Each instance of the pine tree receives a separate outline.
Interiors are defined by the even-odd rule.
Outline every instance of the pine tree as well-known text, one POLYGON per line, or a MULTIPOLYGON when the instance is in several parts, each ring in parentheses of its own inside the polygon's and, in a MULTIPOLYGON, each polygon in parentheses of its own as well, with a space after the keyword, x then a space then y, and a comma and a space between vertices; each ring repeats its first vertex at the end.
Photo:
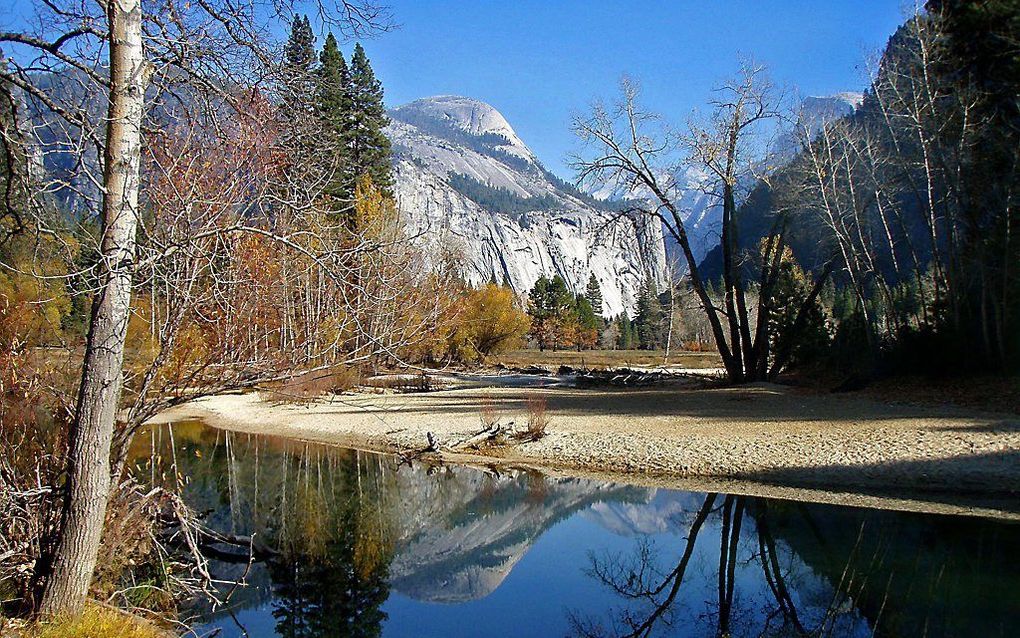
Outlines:
POLYGON ((277 142, 288 179, 280 181, 280 188, 286 191, 280 193, 280 202, 292 201, 295 193, 286 189, 301 189, 308 178, 306 167, 317 165, 320 153, 317 141, 320 135, 316 112, 315 40, 307 16, 297 16, 292 24, 280 69, 279 99, 279 119, 283 129, 277 142))
POLYGON ((570 292, 565 281, 561 276, 557 274, 550 280, 549 289, 548 287, 550 306, 557 317, 574 305, 574 297, 570 292))
POLYGON ((559 274, 550 279, 542 275, 529 293, 529 314, 532 318, 532 334, 542 351, 551 344, 555 350, 562 340, 564 327, 568 324, 576 304, 576 299, 570 292, 564 279, 559 274))
POLYGON ((590 301, 584 296, 578 295, 576 299, 575 307, 573 313, 576 318, 577 326, 577 332, 575 342, 579 351, 584 348, 589 349, 595 347, 598 343, 601 330, 601 320, 596 314, 590 301))
POLYGON ((635 345, 634 332, 634 327, 628 315, 624 312, 619 315, 615 320, 618 328, 617 341, 617 348, 625 350, 633 349, 635 345))
POLYGON ((381 84, 376 78, 361 43, 355 45, 351 63, 352 130, 351 137, 351 166, 356 175, 367 173, 375 185, 388 195, 392 187, 390 148, 390 142, 383 131, 388 122, 383 101, 383 90, 381 84))
MULTIPOLYGON (((322 122, 324 131, 330 136, 334 155, 332 163, 333 176, 324 191, 337 203, 346 204, 353 199, 357 176, 351 169, 350 149, 352 141, 353 102, 350 72, 333 34, 329 33, 325 41, 320 57, 320 64, 317 74, 316 104, 319 118, 322 122)), ((350 230, 355 231, 353 217, 348 216, 347 225, 350 230)))
POLYGON ((662 347, 663 337, 663 310, 654 281, 649 278, 642 285, 639 291, 638 310, 635 320, 638 344, 643 349, 653 350, 662 347))
POLYGON ((316 62, 315 39, 307 16, 297 16, 291 26, 291 32, 284 49, 284 61, 283 68, 285 88, 291 95, 284 95, 284 105, 294 104, 294 98, 303 99, 310 99, 314 91, 314 67, 316 62))
POLYGON ((529 293, 528 313, 532 319, 531 333, 538 345, 540 350, 544 351, 550 338, 549 325, 554 317, 550 306, 548 289, 550 282, 548 278, 543 275, 538 278, 529 293))
POLYGON ((592 273, 589 278, 586 288, 585 297, 589 302, 597 317, 603 317, 603 297, 600 285, 594 273, 592 273))

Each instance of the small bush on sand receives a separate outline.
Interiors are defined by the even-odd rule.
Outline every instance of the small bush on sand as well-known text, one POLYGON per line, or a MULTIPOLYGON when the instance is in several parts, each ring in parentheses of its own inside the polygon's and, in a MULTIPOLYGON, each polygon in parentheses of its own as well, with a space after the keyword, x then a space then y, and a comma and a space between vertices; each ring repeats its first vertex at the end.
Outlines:
POLYGON ((497 425, 501 418, 491 397, 483 398, 480 410, 480 417, 482 428, 487 430, 491 429, 497 425))
POLYGON ((527 419, 527 428, 525 435, 528 440, 536 441, 544 437, 549 423, 549 417, 547 411, 547 402, 544 398, 536 397, 531 397, 526 401, 527 419))
POLYGON ((332 393, 338 394, 356 389, 362 382, 362 377, 360 369, 356 367, 342 367, 333 371, 331 378, 331 385, 329 389, 332 393))
POLYGON ((339 367, 332 370, 325 370, 303 373, 287 379, 269 385, 266 390, 275 400, 286 403, 306 403, 330 393, 339 394, 357 388, 361 383, 361 374, 359 369, 352 367, 339 367))

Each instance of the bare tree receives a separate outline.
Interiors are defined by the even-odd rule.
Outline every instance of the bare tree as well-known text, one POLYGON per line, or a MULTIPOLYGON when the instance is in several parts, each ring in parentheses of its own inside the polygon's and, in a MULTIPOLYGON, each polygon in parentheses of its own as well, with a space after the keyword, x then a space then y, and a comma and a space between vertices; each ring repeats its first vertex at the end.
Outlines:
MULTIPOLYGON (((140 218, 141 158, 146 112, 173 103, 202 103, 206 117, 215 122, 224 108, 232 106, 228 87, 248 85, 271 72, 275 59, 274 44, 267 39, 266 16, 291 13, 293 5, 250 0, 239 2, 183 2, 163 0, 148 6, 137 0, 105 0, 94 5, 71 1, 40 4, 22 31, 0 32, 0 46, 12 51, 1 78, 21 92, 30 108, 46 112, 43 127, 61 131, 49 150, 43 140, 33 149, 38 155, 56 147, 72 158, 73 169, 41 188, 77 199, 86 211, 97 196, 99 202, 98 263, 92 273, 97 281, 70 439, 67 492, 58 543, 49 565, 39 611, 47 616, 81 611, 93 573, 110 489, 110 456, 122 385, 125 340, 131 313, 132 283, 138 264, 135 244, 140 218), (80 95, 59 94, 40 85, 41 76, 44 81, 77 86, 80 95), (105 97, 106 116, 96 117, 96 104, 105 97), (90 170, 89 157, 101 168, 97 175, 90 170)), ((343 0, 339 5, 313 4, 321 20, 348 33, 365 33, 389 26, 387 11, 369 2, 343 0)), ((53 232, 40 222, 41 231, 53 232)))
MULTIPOLYGON (((664 126, 658 117, 639 107, 637 86, 624 80, 621 101, 610 110, 598 103, 589 115, 575 118, 573 129, 591 153, 572 162, 580 183, 596 186, 609 184, 647 195, 651 207, 634 209, 660 222, 679 244, 686 261, 689 281, 706 313, 716 345, 731 382, 738 383, 774 377, 786 365, 788 353, 771 353, 767 319, 769 294, 777 279, 787 223, 784 213, 776 214, 773 227, 758 256, 742 249, 738 236, 738 207, 742 189, 774 172, 774 163, 761 142, 766 129, 781 118, 782 96, 767 78, 764 67, 746 61, 735 80, 720 85, 711 103, 712 113, 706 122, 691 120, 685 133, 679 134, 664 126), (710 297, 707 282, 694 255, 685 224, 686 211, 680 209, 680 187, 675 177, 683 166, 697 167, 712 177, 706 189, 722 206, 723 308, 718 307, 710 297), (748 288, 744 272, 757 260, 759 300, 756 314, 748 309, 748 288)), ((813 304, 832 267, 826 266, 800 310, 801 316, 813 304)))
POLYGON ((956 68, 962 62, 948 50, 945 15, 918 11, 898 30, 872 72, 871 89, 855 116, 829 122, 820 128, 800 127, 802 154, 797 164, 805 170, 800 185, 803 209, 822 223, 820 237, 834 248, 857 311, 867 326, 866 336, 875 344, 889 343, 918 326, 953 332, 957 341, 968 329, 980 340, 988 360, 1004 365, 1008 359, 1001 333, 1010 285, 986 285, 989 270, 1007 277, 1017 155, 1011 151, 998 155, 979 147, 979 140, 1009 136, 1009 131, 992 123, 992 116, 980 106, 987 95, 956 68), (988 181, 975 173, 991 158, 1002 166, 1001 193, 975 192, 973 184, 988 181), (981 244, 1005 248, 1005 254, 984 252, 981 244))

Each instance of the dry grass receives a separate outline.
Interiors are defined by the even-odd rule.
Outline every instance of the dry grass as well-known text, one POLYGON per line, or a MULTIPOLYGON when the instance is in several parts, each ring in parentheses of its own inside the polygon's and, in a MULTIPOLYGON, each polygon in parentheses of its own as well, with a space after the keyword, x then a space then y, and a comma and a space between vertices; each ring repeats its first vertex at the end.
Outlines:
POLYGON ((493 428, 498 424, 501 419, 500 415, 493 400, 489 395, 482 398, 479 412, 482 428, 488 430, 493 428))
POLYGON ((361 384, 361 372, 356 368, 343 367, 332 370, 324 370, 299 374, 287 379, 270 384, 265 387, 266 391, 274 400, 285 403, 306 403, 330 393, 338 394, 355 389, 361 384))
POLYGON ((170 638, 174 634, 142 619, 116 609, 96 604, 89 604, 80 618, 65 620, 55 620, 38 623, 5 624, 4 619, 0 619, 0 635, 16 638, 170 638))
POLYGON ((530 397, 526 400, 527 420, 527 428, 524 434, 528 440, 536 441, 544 437, 550 421, 547 410, 547 403, 546 399, 539 397, 530 397))
MULTIPOLYGON (((490 362, 513 368, 524 368, 533 365, 553 370, 562 365, 578 368, 613 368, 637 366, 662 366, 664 351, 628 350, 591 350, 578 352, 573 350, 543 351, 529 349, 508 352, 490 358, 490 362)), ((720 367, 721 362, 717 353, 709 351, 702 352, 679 351, 671 353, 668 361, 668 365, 696 368, 720 367)))

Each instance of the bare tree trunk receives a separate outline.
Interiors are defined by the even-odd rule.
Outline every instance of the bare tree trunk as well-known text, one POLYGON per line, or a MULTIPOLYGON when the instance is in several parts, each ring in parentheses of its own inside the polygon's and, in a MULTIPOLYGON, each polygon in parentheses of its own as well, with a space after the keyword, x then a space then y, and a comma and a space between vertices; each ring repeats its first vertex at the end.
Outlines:
POLYGON ((667 318, 667 334, 664 354, 663 359, 663 366, 668 365, 672 345, 674 326, 675 302, 676 291, 675 280, 672 267, 668 269, 669 283, 669 297, 670 303, 667 318))
POLYGON ((44 616, 81 613, 95 568, 110 489, 111 473, 110 462, 111 444, 122 384, 122 363, 129 315, 137 217, 141 143, 141 126, 146 76, 141 35, 142 13, 140 0, 110 0, 106 6, 110 38, 110 88, 106 146, 104 160, 104 194, 102 216, 101 289, 94 299, 75 416, 70 433, 68 485, 58 541, 39 609, 44 616))

